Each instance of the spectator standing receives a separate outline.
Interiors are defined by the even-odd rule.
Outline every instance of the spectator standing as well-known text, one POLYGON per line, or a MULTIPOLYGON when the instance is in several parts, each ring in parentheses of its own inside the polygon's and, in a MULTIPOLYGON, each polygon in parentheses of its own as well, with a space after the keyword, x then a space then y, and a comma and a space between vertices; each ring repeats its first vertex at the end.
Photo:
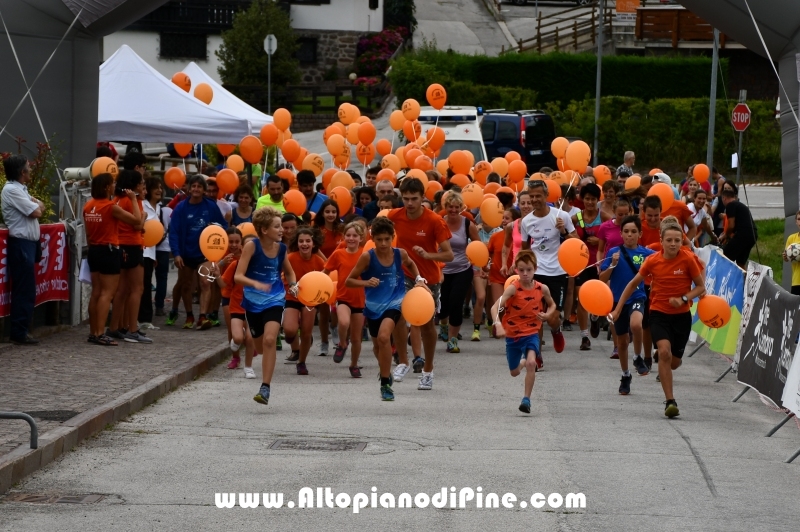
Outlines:
POLYGON ((271 207, 282 213, 286 212, 283 203, 283 199, 284 189, 282 181, 280 177, 276 175, 269 175, 266 181, 267 194, 260 196, 257 201, 256 208, 257 209, 264 207, 271 207))
POLYGON ((617 168, 616 172, 618 176, 622 172, 627 172, 629 177, 635 173, 633 169, 635 162, 635 153, 632 151, 626 151, 623 158, 624 162, 617 168))
POLYGON ((299 190, 305 197, 307 201, 307 211, 310 212, 317 213, 319 210, 323 202, 329 198, 327 196, 314 190, 316 182, 316 178, 312 172, 308 170, 301 170, 297 175, 297 181, 299 190))
POLYGON ((749 255, 757 240, 757 231, 749 208, 736 199, 736 195, 732 190, 724 189, 722 193, 722 202, 725 207, 726 222, 724 231, 720 238, 720 242, 723 246, 723 254, 742 268, 746 268, 749 255))
MULTIPOLYGON (((143 288, 139 307, 138 320, 140 327, 152 324, 153 313, 152 282, 153 273, 158 262, 157 246, 144 247, 143 258, 143 288)), ((152 220, 158 220, 163 224, 163 216, 161 202, 163 195, 163 186, 160 178, 150 177, 145 180, 145 199, 143 205, 146 216, 145 222, 152 220)), ((159 244, 163 242, 166 237, 166 228, 159 244)), ((163 299, 162 301, 162 316, 163 314, 163 299)))

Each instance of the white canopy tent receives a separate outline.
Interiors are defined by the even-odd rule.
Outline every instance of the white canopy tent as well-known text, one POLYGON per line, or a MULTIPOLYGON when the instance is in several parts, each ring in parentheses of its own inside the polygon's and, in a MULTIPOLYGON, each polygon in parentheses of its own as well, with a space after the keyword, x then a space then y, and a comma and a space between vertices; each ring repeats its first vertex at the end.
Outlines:
POLYGON ((263 126, 273 122, 272 117, 258 110, 244 102, 226 89, 207 74, 195 63, 195 62, 191 62, 182 71, 191 78, 192 87, 194 87, 199 83, 208 83, 213 89, 214 97, 209 105, 213 109, 235 116, 248 119, 250 121, 254 134, 258 134, 263 126))
POLYGON ((237 117, 212 108, 181 89, 165 78, 136 54, 129 46, 123 45, 106 61, 100 66, 98 118, 98 141, 112 140, 145 142, 218 143, 238 144, 243 137, 252 133, 248 117, 237 117))

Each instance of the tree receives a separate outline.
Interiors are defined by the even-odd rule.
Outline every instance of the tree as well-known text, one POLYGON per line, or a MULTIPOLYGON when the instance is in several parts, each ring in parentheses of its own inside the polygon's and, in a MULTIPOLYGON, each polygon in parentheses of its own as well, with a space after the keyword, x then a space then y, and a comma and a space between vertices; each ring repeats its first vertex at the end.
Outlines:
POLYGON ((241 11, 234 16, 232 28, 222 34, 223 42, 216 54, 221 63, 218 71, 224 84, 233 85, 266 85, 268 78, 268 58, 263 46, 264 39, 269 34, 275 35, 278 43, 277 49, 272 58, 272 82, 275 87, 298 82, 300 78, 299 63, 294 54, 298 47, 288 14, 273 0, 254 0, 247 10, 241 11))

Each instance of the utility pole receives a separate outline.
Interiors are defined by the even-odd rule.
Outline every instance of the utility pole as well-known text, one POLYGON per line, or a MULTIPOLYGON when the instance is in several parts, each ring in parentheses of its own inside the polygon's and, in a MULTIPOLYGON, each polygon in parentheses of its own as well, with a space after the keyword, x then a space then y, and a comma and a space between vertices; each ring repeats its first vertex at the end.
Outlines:
POLYGON ((600 105, 601 91, 602 56, 603 52, 604 28, 605 0, 600 0, 598 5, 599 13, 598 19, 597 52, 596 98, 595 115, 593 154, 593 166, 598 165, 599 131, 600 105))
POLYGON ((718 45, 719 41, 719 30, 715 28, 713 34, 714 41, 713 46, 711 82, 708 129, 707 146, 707 153, 706 164, 710 170, 713 166, 716 106, 717 80, 719 57, 718 45))

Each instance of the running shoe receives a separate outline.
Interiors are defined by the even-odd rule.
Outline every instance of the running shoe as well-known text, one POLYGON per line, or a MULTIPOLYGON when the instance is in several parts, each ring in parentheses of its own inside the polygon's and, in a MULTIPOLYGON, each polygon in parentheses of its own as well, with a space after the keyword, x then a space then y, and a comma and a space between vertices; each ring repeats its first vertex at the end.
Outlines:
POLYGON ((352 378, 361 378, 362 376, 361 372, 361 368, 357 366, 354 367, 350 366, 349 369, 352 378))
POLYGON ((664 413, 669 419, 676 417, 680 414, 676 401, 673 399, 665 401, 665 409, 664 413))
POLYGON ((574 311, 570 316, 569 319, 570 323, 574 324, 577 323, 577 315, 574 311))
POLYGON ((425 360, 421 357, 415 357, 412 363, 413 371, 415 373, 421 373, 423 369, 425 360))
POLYGON ((327 342, 320 342, 319 347, 320 351, 319 356, 326 356, 328 355, 329 343, 327 342))
POLYGON ((431 390, 433 385, 433 372, 423 372, 418 385, 418 390, 431 390))
POLYGON ((519 409, 521 412, 529 414, 531 411, 531 406, 530 399, 526 397, 524 397, 521 402, 519 406, 519 409))
POLYGON ((211 320, 210 320, 206 317, 202 317, 198 320, 196 328, 199 330, 207 330, 213 327, 213 324, 211 320))
POLYGON ((653 359, 651 358, 644 358, 644 362, 648 369, 648 371, 652 369, 653 361, 653 359))
POLYGON ((213 314, 208 318, 210 322, 211 322, 213 327, 218 327, 222 324, 221 323, 217 314, 213 314))
POLYGON ((463 317, 465 318, 469 318, 471 315, 471 310, 469 306, 465 306, 463 309, 463 317))
POLYGON ((618 348, 616 347, 614 347, 612 354, 610 357, 610 359, 619 359, 618 348))
POLYGON ((122 329, 116 330, 107 329, 105 335, 111 338, 117 339, 120 340, 124 340, 125 338, 125 334, 122 329))
POLYGON ((168 315, 165 321, 165 325, 169 326, 173 326, 178 317, 178 311, 176 310, 171 310, 168 315))
POLYGON ((154 314, 157 317, 161 317, 166 315, 164 308, 160 307, 158 308, 156 308, 154 314))
POLYGON ((232 370, 237 369, 238 369, 241 361, 242 360, 238 357, 232 357, 232 358, 228 365, 227 364, 227 368, 232 370))
POLYGON ((457 342, 458 342, 457 338, 453 337, 455 338, 450 338, 450 339, 447 344, 446 351, 446 352, 451 353, 460 353, 460 349, 457 342))
POLYGON ((279 336, 276 340, 276 350, 278 351, 282 351, 282 341, 280 337, 279 336))
POLYGON ((255 401, 262 404, 267 405, 270 397, 270 387, 262 384, 260 388, 258 393, 254 397, 255 401))
POLYGON ((132 332, 126 333, 125 337, 125 341, 133 343, 153 343, 153 339, 149 338, 139 331, 132 332))
POLYGON ((572 331, 572 326, 570 322, 566 319, 564 320, 563 320, 561 328, 565 331, 572 331))
POLYGON ((600 331, 600 324, 597 317, 592 315, 590 318, 590 333, 592 338, 598 338, 600 331))
POLYGON ((246 379, 255 379, 256 375, 252 367, 245 367, 244 370, 244 374, 246 379))
POLYGON ((298 363, 296 366, 296 370, 298 375, 308 375, 309 373, 307 367, 305 363, 298 363))
POLYGON ((535 358, 537 366, 537 372, 543 369, 543 358, 540 356, 536 356, 535 358))
POLYGON ((341 363, 343 359, 345 356, 347 350, 347 346, 341 347, 343 346, 337 345, 335 349, 333 359, 336 364, 341 363))
POLYGON ((194 317, 192 316, 188 316, 182 328, 185 329, 193 329, 194 327, 194 317))
POLYGON ((473 330, 471 341, 475 342, 481 340, 480 330, 473 330))
POLYGON ((398 382, 402 382, 404 378, 409 371, 409 366, 405 364, 398 364, 394 370, 393 377, 394 381, 398 382))
POLYGON ((462 340, 463 339, 461 333, 458 333, 457 335, 457 339, 460 340, 462 340))
POLYGON ((655 378, 656 382, 661 382, 660 375, 661 374, 657 374, 656 379, 655 378))
POLYGON ((440 325, 440 331, 437 338, 443 341, 446 342, 448 341, 448 335, 447 326, 445 325, 440 325))
POLYGON ((298 350, 292 350, 290 354, 285 360, 288 362, 297 362, 299 359, 299 355, 300 351, 298 350))
POLYGON ((649 374, 649 369, 645 361, 642 357, 634 357, 633 364, 636 369, 639 376, 644 376, 649 374))
POLYGON ((552 331, 553 341, 553 346, 556 352, 559 353, 563 352, 565 345, 565 340, 562 332, 560 329, 557 331, 552 331))
POLYGON ((388 385, 381 385, 380 389, 381 397, 383 401, 394 401, 394 394, 391 386, 387 384, 388 385))
POLYGON ((626 395, 630 394, 630 387, 632 378, 632 374, 627 376, 621 376, 621 383, 619 387, 619 394, 626 395))
POLYGON ((583 337, 579 348, 582 351, 586 351, 591 350, 591 342, 589 338, 590 337, 583 337))

